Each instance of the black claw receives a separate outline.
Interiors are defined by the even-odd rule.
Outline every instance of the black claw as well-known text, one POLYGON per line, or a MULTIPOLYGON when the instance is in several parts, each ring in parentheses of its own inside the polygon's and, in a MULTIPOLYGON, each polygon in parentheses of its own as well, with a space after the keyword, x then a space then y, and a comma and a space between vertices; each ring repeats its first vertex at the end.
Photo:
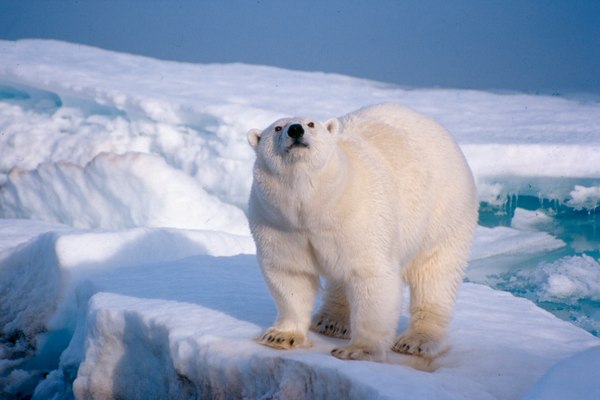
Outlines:
POLYGON ((318 327, 322 325, 322 323, 324 322, 320 321, 318 322, 317 322, 316 326, 318 327))
POLYGON ((290 340, 290 345, 294 345, 295 341, 294 337, 293 339, 292 337, 290 340))

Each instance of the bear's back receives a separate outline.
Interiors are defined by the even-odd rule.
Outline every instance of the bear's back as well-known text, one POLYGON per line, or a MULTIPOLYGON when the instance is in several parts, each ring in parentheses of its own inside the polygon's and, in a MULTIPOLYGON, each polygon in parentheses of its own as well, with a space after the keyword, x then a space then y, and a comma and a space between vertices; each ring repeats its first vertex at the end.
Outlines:
POLYGON ((343 127, 341 131, 348 134, 357 135, 379 147, 383 148, 390 144, 395 144, 395 149, 399 146, 410 146, 411 150, 436 155, 441 149, 447 154, 448 150, 453 152, 457 150, 453 140, 443 127, 431 119, 415 111, 395 104, 381 104, 362 108, 339 119, 343 127))
POLYGON ((420 226, 423 221, 413 220, 416 215, 427 215, 436 214, 436 219, 442 218, 451 226, 469 214, 468 220, 476 218, 477 203, 473 177, 461 150, 446 130, 440 125, 431 119, 410 109, 394 104, 383 104, 363 108, 340 118, 340 134, 355 138, 357 142, 376 151, 387 163, 388 169, 397 192, 398 205, 403 218, 409 221, 413 227, 420 226))

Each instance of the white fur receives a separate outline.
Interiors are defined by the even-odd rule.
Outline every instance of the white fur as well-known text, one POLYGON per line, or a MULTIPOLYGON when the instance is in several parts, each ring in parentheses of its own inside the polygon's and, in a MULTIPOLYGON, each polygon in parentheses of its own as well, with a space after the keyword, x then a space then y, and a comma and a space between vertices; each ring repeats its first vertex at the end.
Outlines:
POLYGON ((277 121, 263 131, 251 130, 247 137, 257 156, 249 205, 249 218, 261 268, 278 309, 278 320, 257 340, 261 343, 280 349, 308 345, 307 336, 320 275, 327 280, 324 304, 312 320, 312 330, 332 336, 352 338, 348 345, 331 352, 339 358, 382 360, 390 347, 399 352, 434 357, 442 351, 458 289, 461 283, 477 217, 477 203, 472 175, 460 150, 445 130, 430 119, 400 106, 388 104, 368 107, 324 123, 304 118, 288 118, 277 121), (395 331, 400 315, 402 280, 411 288, 411 324, 407 331, 394 341, 395 331), (301 145, 289 147, 295 142, 288 134, 289 127, 299 123, 305 131, 301 145))

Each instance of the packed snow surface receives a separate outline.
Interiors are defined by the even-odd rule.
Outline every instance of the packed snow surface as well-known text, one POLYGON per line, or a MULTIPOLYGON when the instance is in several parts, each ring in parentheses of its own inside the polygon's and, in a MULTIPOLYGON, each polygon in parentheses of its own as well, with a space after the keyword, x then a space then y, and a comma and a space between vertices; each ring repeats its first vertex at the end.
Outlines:
MULTIPOLYGON (((115 232, 83 232, 61 226, 52 227, 24 220, 1 220, 0 227, 4 233, 13 228, 31 232, 31 238, 2 252, 10 255, 1 262, 3 280, 0 292, 13 294, 2 303, 5 333, 21 332, 6 350, 5 369, 20 362, 19 357, 34 345, 38 347, 28 365, 39 369, 52 365, 53 345, 62 344, 60 363, 35 389, 35 398, 133 398, 242 397, 325 398, 341 392, 346 398, 395 398, 403 394, 411 398, 519 398, 552 366, 578 352, 599 345, 599 339, 565 321, 560 320, 526 300, 481 285, 467 284, 462 289, 450 335, 451 350, 429 367, 410 358, 390 353, 387 364, 339 361, 328 354, 341 341, 312 334, 313 348, 284 352, 261 347, 252 340, 275 318, 275 310, 253 255, 241 254, 252 244, 225 233, 216 241, 201 232, 158 228, 140 228, 115 232), (209 246, 215 255, 206 254, 209 246), (419 369, 436 369, 429 373, 419 369)), ((6 391, 23 383, 23 369, 15 368, 4 379, 6 391)), ((407 327, 406 314, 398 329, 407 327)))
MULTIPOLYGON (((578 398, 596 398, 600 339, 536 306, 532 301, 474 283, 463 284, 450 333, 451 350, 431 364, 390 352, 387 363, 338 361, 328 352, 341 341, 311 334, 314 347, 280 352, 256 344, 253 339, 275 319, 275 309, 259 272, 245 214, 254 154, 246 143, 245 132, 288 114, 330 119, 370 103, 397 102, 428 114, 443 123, 458 141, 475 174, 482 203, 501 209, 515 193, 554 202, 577 212, 594 213, 600 199, 600 103, 588 100, 460 90, 408 89, 339 75, 300 72, 242 64, 200 65, 168 62, 59 42, 28 40, 0 44, 0 397, 49 399, 78 398, 338 398, 490 399, 547 398, 548 394, 577 394, 578 398)), ((600 293, 597 255, 563 253, 572 241, 549 233, 557 220, 550 212, 518 208, 510 210, 510 223, 503 227, 478 227, 467 280, 484 282, 493 271, 499 280, 535 302, 585 303, 593 332, 600 293), (536 260, 537 268, 511 271, 513 261, 536 260), (543 254, 559 254, 553 259, 538 260, 543 254)), ((578 240, 577 248, 593 249, 596 244, 578 240)), ((406 312, 397 330, 408 326, 406 312)))

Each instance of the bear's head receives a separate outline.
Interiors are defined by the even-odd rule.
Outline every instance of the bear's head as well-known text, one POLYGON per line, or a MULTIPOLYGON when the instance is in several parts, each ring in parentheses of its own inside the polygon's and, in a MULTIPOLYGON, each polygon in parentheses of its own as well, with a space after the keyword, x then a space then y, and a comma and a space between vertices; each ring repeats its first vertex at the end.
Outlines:
POLYGON ((335 136, 338 132, 339 124, 338 119, 332 119, 322 123, 318 121, 305 118, 284 118, 276 121, 264 130, 252 129, 247 134, 248 142, 257 154, 257 160, 264 163, 272 172, 278 172, 289 168, 293 164, 304 163, 316 168, 322 167, 332 154, 334 148, 335 136))

